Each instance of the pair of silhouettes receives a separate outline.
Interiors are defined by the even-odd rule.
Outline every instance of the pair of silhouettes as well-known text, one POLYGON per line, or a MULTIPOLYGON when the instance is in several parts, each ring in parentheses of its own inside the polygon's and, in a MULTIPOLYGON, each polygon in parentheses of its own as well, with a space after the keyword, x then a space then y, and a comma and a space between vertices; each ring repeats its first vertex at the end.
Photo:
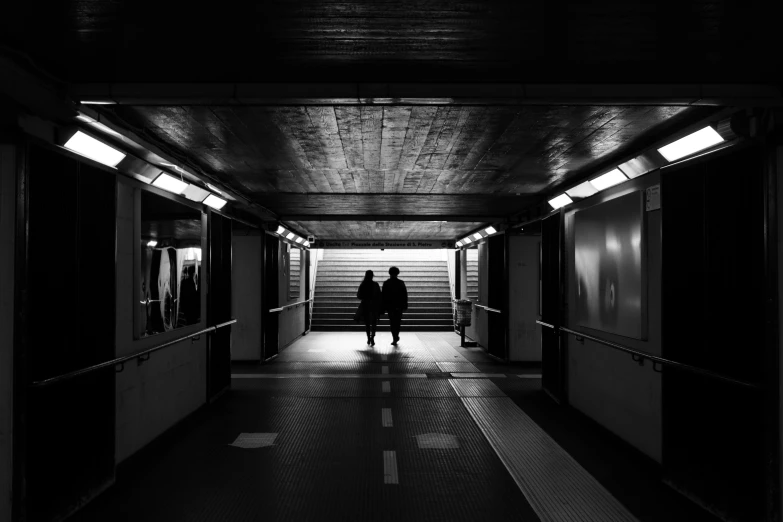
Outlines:
POLYGON ((392 345, 397 345, 398 341, 403 311, 408 308, 407 290, 404 282, 398 278, 399 270, 396 266, 389 269, 390 278, 385 281, 382 288, 373 279, 373 270, 367 270, 363 281, 358 288, 357 296, 361 301, 362 318, 366 326, 367 342, 371 347, 375 345, 374 339, 378 320, 382 313, 388 313, 391 331, 393 339, 392 345))

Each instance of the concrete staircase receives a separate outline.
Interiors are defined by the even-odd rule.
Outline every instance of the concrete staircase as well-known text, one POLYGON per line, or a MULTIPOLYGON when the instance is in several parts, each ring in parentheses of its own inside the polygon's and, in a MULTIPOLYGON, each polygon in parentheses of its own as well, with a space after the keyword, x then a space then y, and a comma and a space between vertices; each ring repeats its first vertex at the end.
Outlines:
MULTIPOLYGON (((364 324, 353 322, 353 316, 359 304, 356 294, 366 270, 373 270, 376 282, 381 286, 388 277, 388 267, 397 266, 400 270, 399 278, 405 282, 408 292, 409 307, 403 318, 401 331, 453 331, 453 314, 447 262, 440 259, 440 251, 378 251, 326 250, 323 259, 318 261, 314 296, 312 326, 312 331, 364 331, 364 324)), ((388 315, 384 314, 378 324, 378 331, 389 331, 388 315)))

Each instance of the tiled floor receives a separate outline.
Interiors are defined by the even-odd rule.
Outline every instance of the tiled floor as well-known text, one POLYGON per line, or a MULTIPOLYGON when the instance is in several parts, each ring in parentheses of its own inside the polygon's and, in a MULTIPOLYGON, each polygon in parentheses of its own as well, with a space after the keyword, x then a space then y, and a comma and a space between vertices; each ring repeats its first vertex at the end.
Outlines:
POLYGON ((298 340, 269 365, 235 365, 231 391, 122 465, 116 485, 77 514, 72 520, 180 521, 333 520, 552 520, 706 520, 712 519, 659 483, 656 469, 630 448, 572 410, 555 405, 540 391, 539 369, 525 365, 502 365, 482 355, 479 349, 458 348, 459 337, 451 333, 404 333, 398 347, 388 345, 380 333, 374 349, 366 345, 364 333, 314 332, 298 340), (236 440, 242 436, 252 448, 236 440))

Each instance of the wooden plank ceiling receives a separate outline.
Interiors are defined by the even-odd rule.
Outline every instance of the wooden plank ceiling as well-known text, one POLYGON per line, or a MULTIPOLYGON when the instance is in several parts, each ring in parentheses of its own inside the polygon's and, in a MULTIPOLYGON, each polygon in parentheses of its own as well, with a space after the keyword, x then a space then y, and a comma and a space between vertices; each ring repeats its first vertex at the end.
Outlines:
MULTIPOLYGON (((466 221, 465 216, 506 216, 520 211, 546 191, 592 169, 687 120, 703 116, 712 109, 658 106, 297 106, 268 107, 248 106, 119 106, 105 108, 128 125, 159 141, 245 196, 282 217, 293 216, 303 233, 326 230, 313 222, 328 216, 356 216, 357 220, 383 221, 383 216, 435 216, 466 221)), ((430 224, 413 226, 406 218, 407 229, 375 226, 329 226, 330 231, 350 238, 361 232, 377 236, 382 230, 407 239, 419 234, 429 237, 443 232, 430 224)))

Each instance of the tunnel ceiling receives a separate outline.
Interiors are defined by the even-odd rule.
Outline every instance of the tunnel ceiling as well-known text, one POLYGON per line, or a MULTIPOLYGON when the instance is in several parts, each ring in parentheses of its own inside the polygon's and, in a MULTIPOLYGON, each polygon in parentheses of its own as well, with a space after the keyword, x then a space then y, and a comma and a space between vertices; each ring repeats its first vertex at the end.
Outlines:
MULTIPOLYGON (((360 233, 381 234, 385 232, 401 238, 441 237, 449 231, 431 221, 469 221, 466 217, 479 216, 474 222, 502 219, 536 202, 541 194, 605 164, 612 159, 695 119, 704 117, 715 109, 700 107, 647 106, 452 106, 107 106, 102 110, 141 135, 151 136, 237 192, 279 215, 285 222, 297 221, 300 232, 325 237, 354 237, 360 233), (340 224, 343 216, 372 222, 394 220, 407 215, 406 224, 397 228, 340 224), (416 224, 407 220, 435 215, 416 224), (312 223, 325 218, 338 222, 312 223)), ((479 226, 454 225, 452 239, 479 226)))
POLYGON ((433 239, 451 240, 458 237, 462 237, 482 226, 484 222, 461 222, 457 223, 445 221, 310 221, 288 221, 293 227, 302 230, 307 230, 317 238, 370 239, 384 239, 403 240, 428 238, 433 239))
POLYGON ((777 48, 776 17, 766 16, 751 3, 731 0, 650 1, 604 0, 583 1, 465 0, 321 0, 218 2, 189 4, 143 0, 29 0, 8 4, 0 21, 0 38, 13 47, 23 50, 51 72, 71 82, 316 82, 469 81, 672 83, 777 81, 783 54, 765 51, 777 48))

